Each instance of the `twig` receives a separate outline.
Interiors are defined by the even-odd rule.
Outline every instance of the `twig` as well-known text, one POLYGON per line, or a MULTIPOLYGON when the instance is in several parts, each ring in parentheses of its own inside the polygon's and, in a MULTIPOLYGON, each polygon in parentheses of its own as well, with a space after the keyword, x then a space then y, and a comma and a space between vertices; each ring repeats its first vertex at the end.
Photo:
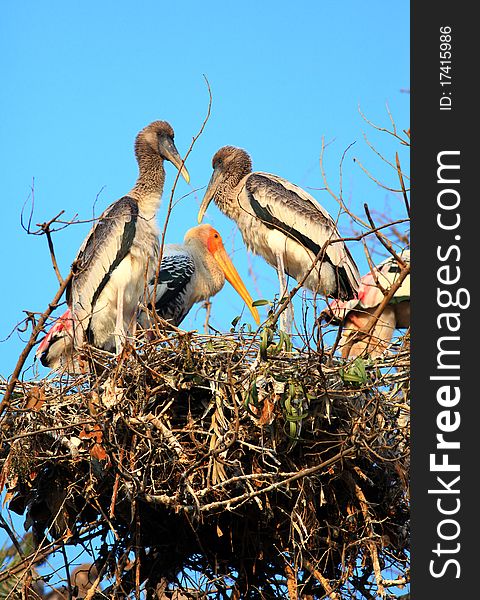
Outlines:
POLYGON ((409 201, 407 195, 403 177, 403 175, 400 163, 398 152, 396 152, 396 165, 399 179, 403 195, 405 205, 408 216, 410 217, 410 208, 409 201))
POLYGON ((368 204, 364 203, 364 208, 369 222, 373 230, 375 230, 375 235, 379 241, 395 259, 400 266, 405 267, 408 265, 401 255, 398 254, 394 249, 392 245, 386 237, 376 227, 369 210, 368 204))
MULTIPOLYGON (((155 276, 153 289, 151 295, 152 299, 154 299, 156 295, 157 286, 165 242, 165 237, 173 206, 174 195, 178 181, 180 177, 180 169, 176 174, 176 176, 172 188, 167 209, 167 213, 165 218, 164 225, 161 236, 160 247, 155 276)), ((211 88, 207 78, 204 74, 204 78, 206 83, 209 96, 209 100, 207 109, 207 113, 197 134, 194 136, 182 162, 182 168, 191 153, 195 144, 204 131, 211 114, 212 98, 211 88)), ((154 317, 156 318, 156 312, 154 312, 154 317)), ((152 302, 153 306, 156 302, 152 302)))
POLYGON ((25 557, 22 549, 15 535, 1 513, 0 514, 0 527, 3 528, 11 540, 21 558, 24 559, 25 557))
POLYGON ((236 507, 253 498, 279 488, 302 478, 313 474, 329 466, 342 459, 354 456, 356 451, 355 448, 348 448, 347 450, 343 450, 333 457, 313 467, 301 470, 291 477, 270 485, 258 491, 244 494, 240 496, 231 498, 227 500, 210 503, 201 507, 202 512, 208 512, 212 510, 227 506, 230 508, 236 507))
POLYGON ((384 184, 374 177, 363 165, 358 158, 354 158, 354 161, 369 178, 380 187, 384 189, 393 193, 399 193, 403 190, 400 189, 392 188, 384 184))
POLYGON ((46 235, 50 253, 53 268, 55 272, 60 285, 63 283, 63 279, 60 273, 57 262, 54 249, 50 228, 51 223, 55 221, 64 211, 61 211, 57 217, 48 222, 39 225, 46 235))
POLYGON ((61 550, 64 562, 65 571, 66 573, 67 587, 69 600, 73 598, 73 592, 70 573, 69 564, 65 548, 65 544, 62 542, 61 546, 61 550))
POLYGON ((314 577, 318 580, 324 589, 326 593, 331 600, 338 600, 342 597, 336 593, 332 587, 329 582, 322 574, 309 560, 304 558, 303 563, 314 577))
POLYGON ((361 116, 366 122, 370 126, 378 131, 386 133, 394 137, 404 145, 409 145, 409 142, 397 134, 396 127, 393 118, 387 104, 386 109, 393 127, 393 131, 383 127, 381 127, 375 124, 366 117, 359 105, 358 109, 361 116))
POLYGON ((27 556, 10 568, 0 572, 0 583, 7 580, 12 577, 12 576, 25 571, 26 567, 26 563, 30 563, 32 565, 37 562, 41 562, 52 553, 60 549, 62 542, 68 537, 66 533, 62 538, 50 543, 45 547, 36 549, 27 556))

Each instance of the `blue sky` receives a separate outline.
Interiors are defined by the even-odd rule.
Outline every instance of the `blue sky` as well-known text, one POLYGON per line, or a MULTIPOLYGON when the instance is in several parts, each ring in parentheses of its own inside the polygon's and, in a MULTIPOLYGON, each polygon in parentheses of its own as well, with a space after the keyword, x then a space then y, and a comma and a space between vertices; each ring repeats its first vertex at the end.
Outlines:
MULTIPOLYGON (((0 96, 0 170, 3 219, 0 340, 6 338, 25 310, 43 312, 59 287, 51 265, 45 238, 29 236, 20 227, 20 215, 34 180, 35 211, 32 224, 47 221, 63 209, 67 218, 90 219, 96 199, 96 215, 131 188, 138 174, 132 148, 136 133, 152 120, 166 119, 174 126, 178 151, 185 153, 207 114, 208 94, 203 75, 207 76, 213 93, 212 115, 187 164, 191 177, 191 187, 180 181, 176 199, 207 184, 211 174, 211 156, 224 144, 244 147, 251 153, 255 169, 276 173, 308 189, 335 216, 339 208, 323 188, 319 165, 322 135, 330 143, 326 158, 327 176, 336 188, 340 158, 348 145, 356 142, 344 165, 344 195, 356 211, 366 202, 381 211, 387 201, 395 214, 400 199, 374 186, 352 159, 354 155, 380 179, 397 186, 394 171, 372 153, 363 139, 363 131, 391 160, 398 147, 390 137, 376 133, 361 119, 358 107, 374 122, 388 127, 387 103, 399 129, 409 128, 409 2, 372 0, 366 3, 308 0, 298 3, 275 1, 211 2, 117 1, 47 2, 6 0, 2 3, 0 23, 0 55, 2 59, 2 90, 0 96)), ((254 297, 272 298, 277 291, 276 273, 260 259, 248 256, 236 227, 212 205, 205 218, 222 232, 226 246, 254 297), (253 264, 255 281, 247 274, 253 264)), ((196 215, 203 190, 182 198, 174 208, 167 235, 168 242, 180 242, 186 230, 196 224, 196 215)), ((90 225, 71 226, 53 237, 61 272, 65 276, 90 225)), ((226 329, 243 306, 227 285, 213 303, 212 324, 226 329)), ((16 333, 0 344, 0 375, 9 376, 24 343, 16 333)), ((368 270, 360 245, 350 246, 362 272, 368 270)), ((202 328, 204 312, 188 317, 184 327, 202 328)), ((166 199, 174 179, 174 168, 167 163, 166 199)), ((349 234, 348 218, 341 217, 340 231, 349 234)))

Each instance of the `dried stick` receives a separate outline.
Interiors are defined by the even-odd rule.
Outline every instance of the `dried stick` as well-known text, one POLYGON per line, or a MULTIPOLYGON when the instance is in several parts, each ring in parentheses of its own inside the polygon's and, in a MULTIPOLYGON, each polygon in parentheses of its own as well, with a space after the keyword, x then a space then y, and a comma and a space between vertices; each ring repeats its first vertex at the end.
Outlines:
POLYGON ((378 131, 382 132, 387 133, 395 138, 403 144, 409 146, 409 142, 404 139, 398 135, 395 123, 387 104, 386 109, 392 124, 392 130, 385 128, 376 125, 366 117, 359 106, 358 110, 361 116, 366 123, 373 128, 378 131))
POLYGON ((56 258, 52 239, 51 235, 50 226, 64 211, 62 210, 59 214, 48 222, 41 224, 37 224, 42 230, 46 235, 49 248, 52 265, 60 285, 63 283, 63 279, 60 273, 57 262, 56 258))
POLYGON ((12 542, 21 558, 24 559, 25 557, 22 549, 14 533, 0 512, 0 527, 4 529, 7 534, 12 542))
POLYGON ((47 558, 51 554, 60 549, 62 542, 69 536, 66 534, 59 539, 52 542, 42 549, 35 550, 30 554, 10 568, 4 571, 0 572, 0 583, 9 579, 13 576, 26 570, 26 563, 30 563, 30 566, 37 562, 41 562, 47 558))
POLYGON ((315 566, 307 559, 303 559, 303 563, 310 572, 320 583, 331 600, 339 600, 340 596, 334 591, 329 582, 315 566))
POLYGON ((180 443, 170 429, 158 418, 151 414, 141 417, 131 418, 129 423, 136 424, 142 423, 143 424, 147 423, 153 425, 160 432, 169 448, 174 451, 180 461, 184 460, 186 456, 180 443))
POLYGON ((70 573, 69 564, 65 548, 65 545, 62 541, 61 550, 64 562, 64 565, 66 573, 67 587, 68 593, 68 597, 71 598, 73 597, 73 592, 70 573))
MULTIPOLYGON (((115 478, 110 505, 109 512, 109 518, 111 519, 114 517, 115 507, 119 486, 120 480, 120 474, 121 473, 117 472, 115 478)), ((121 447, 120 450, 119 462, 121 463, 123 459, 125 450, 124 447, 121 447)))
MULTIPOLYGON (((173 207, 173 203, 174 195, 178 181, 180 177, 180 169, 176 175, 170 196, 163 228, 161 236, 160 247, 155 276, 153 290, 151 296, 154 301, 156 295, 157 285, 161 264, 165 242, 165 238, 168 225, 173 207)), ((209 101, 207 109, 207 113, 197 134, 194 136, 182 162, 182 168, 191 153, 196 142, 202 134, 211 115, 212 95, 210 84, 205 74, 204 77, 206 83, 209 96, 209 101)), ((156 316, 155 311, 154 314, 156 316)))
POLYGON ((380 187, 384 189, 393 193, 399 193, 403 190, 400 189, 392 188, 384 184, 374 177, 363 165, 360 161, 359 159, 355 158, 354 161, 369 178, 380 187))
POLYGON ((410 208, 409 201, 407 195, 402 172, 398 154, 398 152, 396 152, 396 165, 399 179, 405 204, 406 210, 409 217, 410 217, 410 208))
POLYGON ((356 449, 351 447, 341 451, 333 457, 315 466, 301 470, 291 477, 270 485, 258 491, 244 494, 227 500, 215 502, 202 506, 202 512, 207 512, 214 509, 226 506, 237 506, 255 497, 271 491, 309 475, 313 474, 327 467, 344 458, 348 458, 355 455, 356 449))
POLYGON ((287 588, 290 600, 297 600, 298 596, 297 589, 298 591, 297 579, 294 570, 287 561, 284 568, 285 572, 285 576, 287 581, 287 588))
POLYGON ((364 207, 369 223, 374 231, 375 229, 375 235, 379 241, 395 259, 400 266, 404 267, 408 266, 406 262, 394 249, 392 245, 388 239, 375 227, 375 224, 371 216, 368 205, 365 202, 364 207))

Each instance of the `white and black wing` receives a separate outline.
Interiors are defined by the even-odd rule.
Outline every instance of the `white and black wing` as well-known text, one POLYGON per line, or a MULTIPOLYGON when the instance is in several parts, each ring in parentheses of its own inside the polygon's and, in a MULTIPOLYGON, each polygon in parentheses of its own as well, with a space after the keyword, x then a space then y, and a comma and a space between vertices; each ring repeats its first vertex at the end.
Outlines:
POLYGON ((310 195, 299 187, 284 179, 272 174, 256 172, 246 178, 245 187, 253 215, 260 220, 266 227, 280 231, 289 238, 294 240, 317 256, 325 245, 325 258, 336 268, 340 297, 352 297, 356 294, 360 281, 360 275, 357 267, 348 249, 342 240, 334 221, 327 211, 310 195))
MULTIPOLYGON (((158 315, 162 318, 169 321, 176 326, 180 324, 192 307, 193 303, 190 299, 189 286, 195 273, 195 263, 192 257, 188 253, 172 252, 171 254, 166 246, 162 259, 155 292, 155 309, 158 315)), ((150 287, 154 287, 154 280, 151 281, 150 287)))
POLYGON ((125 196, 107 208, 90 232, 83 244, 73 264, 74 274, 71 284, 67 290, 67 302, 74 310, 77 317, 90 315, 98 298, 110 279, 112 274, 128 253, 135 237, 138 217, 138 203, 132 198, 125 196))
MULTIPOLYGON (((402 269, 393 256, 392 256, 381 263, 378 267, 378 272, 377 276, 381 285, 388 290, 397 280, 402 269)), ((391 303, 402 302, 410 299, 410 275, 409 273, 395 293, 391 303)), ((400 253, 400 255, 407 264, 410 264, 410 250, 405 250, 400 253)))

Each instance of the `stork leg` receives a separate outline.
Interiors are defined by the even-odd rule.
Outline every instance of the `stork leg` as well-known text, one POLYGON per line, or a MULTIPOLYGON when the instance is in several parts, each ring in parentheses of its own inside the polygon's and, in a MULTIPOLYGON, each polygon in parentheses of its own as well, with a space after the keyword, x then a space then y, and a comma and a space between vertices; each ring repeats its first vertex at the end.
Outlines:
POLYGON ((73 345, 75 349, 79 349, 83 345, 85 338, 85 333, 82 325, 76 314, 72 310, 73 334, 73 345))
MULTIPOLYGON (((281 253, 276 254, 277 266, 277 271, 279 279, 280 289, 280 301, 283 297, 288 295, 288 290, 287 281, 285 275, 285 269, 283 257, 281 253)), ((289 303, 285 310, 280 314, 280 328, 288 334, 292 334, 293 314, 293 308, 290 302, 289 303)))
POLYGON ((342 337, 342 356, 345 358, 358 356, 366 351, 373 357, 380 356, 388 347, 392 338, 395 327, 395 312, 393 307, 390 305, 384 309, 372 331, 367 336, 367 326, 370 321, 371 315, 375 313, 376 307, 350 312, 345 322, 342 337), (364 335, 357 341, 354 339, 358 332, 364 335))
POLYGON ((119 354, 123 347, 126 335, 124 327, 124 307, 123 303, 124 297, 123 289, 119 289, 117 297, 117 310, 115 331, 114 335, 115 337, 115 341, 116 353, 119 354))

